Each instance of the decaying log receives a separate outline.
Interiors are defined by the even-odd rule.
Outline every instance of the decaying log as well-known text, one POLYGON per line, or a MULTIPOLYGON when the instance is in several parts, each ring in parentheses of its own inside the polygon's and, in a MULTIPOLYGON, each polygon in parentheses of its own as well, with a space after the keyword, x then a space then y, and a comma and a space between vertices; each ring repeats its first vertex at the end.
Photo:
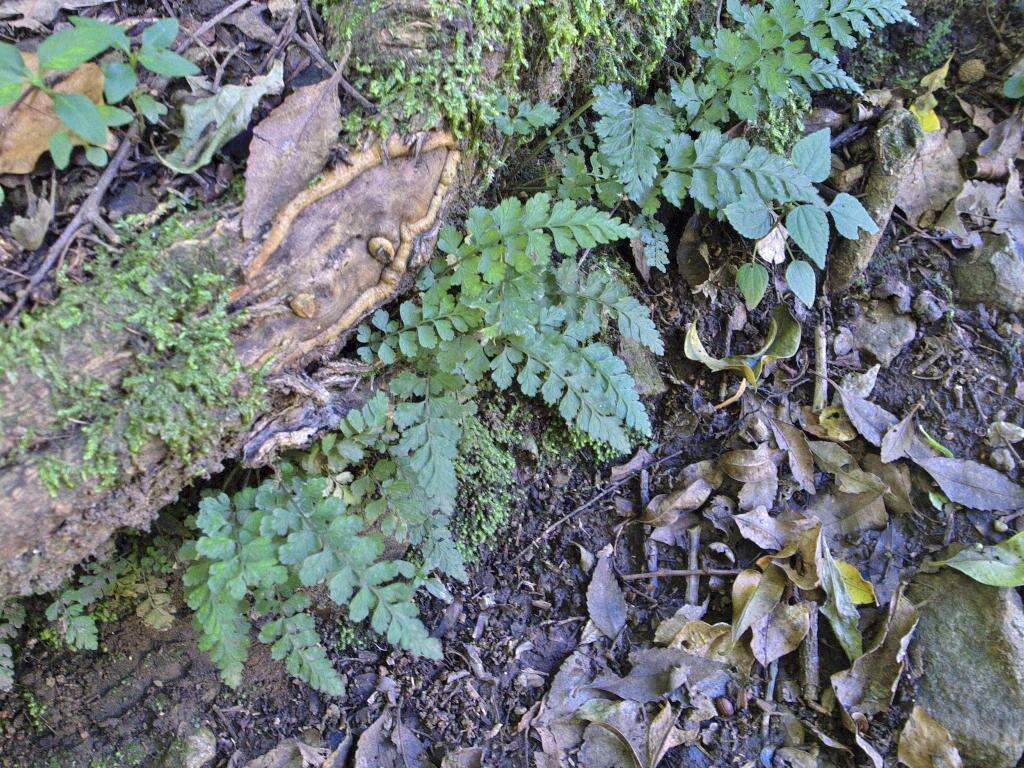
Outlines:
MULTIPOLYGON (((233 276, 232 307, 247 318, 236 333, 236 354, 247 371, 262 370, 271 394, 266 413, 251 426, 230 413, 197 463, 177 460, 157 441, 124 460, 116 487, 104 491, 84 482, 55 494, 43 486, 39 471, 44 462, 57 460, 74 467, 84 461, 83 438, 75 428, 41 439, 19 452, 14 448, 25 435, 44 434, 59 421, 50 404, 48 380, 27 367, 0 385, 0 531, 0 598, 54 588, 75 564, 99 549, 119 527, 146 528, 161 507, 174 500, 188 480, 218 471, 226 459, 243 455, 254 463, 268 460, 278 449, 302 443, 332 425, 365 395, 343 365, 326 365, 312 378, 303 371, 304 364, 332 356, 344 343, 348 332, 365 316, 410 285, 415 270, 431 250, 457 175, 461 155, 452 136, 440 131, 413 145, 397 138, 354 155, 281 210, 263 243, 242 241, 238 210, 221 211, 215 226, 200 239, 179 243, 166 254, 167 264, 180 264, 203 251, 223 274, 233 276)), ((75 337, 54 351, 66 369, 101 371, 103 380, 116 383, 133 356, 130 332, 106 335, 99 346, 75 337)))

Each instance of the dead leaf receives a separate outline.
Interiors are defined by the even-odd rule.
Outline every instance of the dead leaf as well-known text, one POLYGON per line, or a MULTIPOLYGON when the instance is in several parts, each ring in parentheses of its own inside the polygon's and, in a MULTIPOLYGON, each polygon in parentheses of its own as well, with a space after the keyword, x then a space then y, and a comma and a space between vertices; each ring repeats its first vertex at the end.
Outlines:
POLYGON ((842 408, 835 406, 826 406, 817 416, 818 423, 824 432, 822 436, 835 441, 846 442, 852 440, 856 437, 856 431, 842 408))
POLYGON ((462 749, 449 753, 442 759, 441 768, 483 768, 483 749, 479 747, 471 747, 473 748, 462 749))
POLYGON ((680 729, 675 726, 675 715, 670 704, 666 702, 651 723, 648 733, 647 744, 647 768, 656 768, 666 753, 676 746, 684 743, 687 735, 680 729))
POLYGON ((733 516, 734 520, 740 532, 744 537, 766 550, 781 550, 793 534, 795 528, 792 524, 770 516, 766 507, 757 507, 751 511, 733 516))
POLYGON ((850 669, 835 673, 831 679, 837 699, 848 713, 862 715, 869 718, 887 710, 892 701, 897 685, 906 665, 907 650, 918 621, 918 614, 912 603, 898 591, 892 599, 885 623, 879 630, 871 646, 860 656, 854 660, 850 669))
POLYGON ((627 607, 622 591, 612 568, 610 555, 600 557, 594 569, 594 573, 587 591, 587 605, 590 618, 598 629, 609 639, 614 640, 625 626, 627 607))
POLYGON ((1024 531, 994 545, 964 548, 945 561, 944 564, 962 572, 980 583, 1000 587, 1016 587, 1024 585, 1024 531))
POLYGON ((59 10, 76 11, 113 2, 113 0, 7 0, 0 5, 0 18, 4 18, 6 23, 16 27, 30 29, 34 31, 41 31, 45 25, 51 24, 56 18, 59 10))
POLYGON ((670 525, 678 519, 681 513, 696 510, 705 503, 713 491, 721 485, 723 479, 721 473, 711 461, 703 461, 687 466, 680 477, 684 485, 671 493, 659 495, 652 499, 644 515, 641 519, 644 523, 656 526, 670 525))
POLYGON ((744 483, 738 495, 738 503, 741 510, 748 511, 760 507, 773 507, 778 490, 779 484, 777 474, 777 468, 774 463, 770 463, 771 472, 768 477, 761 480, 744 483))
POLYGON ((916 461, 936 482, 947 497, 952 501, 973 509, 988 511, 1013 511, 1024 508, 1024 489, 994 469, 971 460, 941 457, 934 457, 916 461))
POLYGON ((877 600, 873 585, 862 576, 855 566, 842 560, 836 560, 836 565, 854 603, 858 605, 871 605, 876 604, 877 600))
POLYGON ((34 251, 42 245, 53 217, 53 206, 47 198, 33 198, 29 204, 29 209, 26 216, 15 216, 10 223, 10 231, 15 240, 28 251, 34 251))
POLYGON ((888 519, 882 495, 878 493, 855 494, 837 493, 835 494, 820 494, 809 505, 805 511, 808 515, 821 521, 822 528, 827 536, 832 537, 854 535, 869 530, 881 530, 887 525, 888 519))
POLYGON ((865 399, 840 390, 840 394, 844 409, 851 422, 858 432, 874 446, 879 447, 885 433, 899 421, 895 416, 883 408, 865 399))
POLYGON ((756 241, 755 249, 759 257, 768 263, 777 265, 786 260, 786 241, 789 233, 780 221, 765 237, 756 241))
POLYGON ((809 441, 808 446, 818 465, 822 470, 831 474, 836 474, 847 467, 855 465, 854 457, 847 451, 836 443, 828 441, 809 441))
POLYGON ((915 705, 900 736, 898 750, 898 760, 908 768, 962 768, 962 760, 948 730, 926 712, 922 707, 915 705))
POLYGON ((725 474, 738 481, 746 483, 764 481, 775 475, 777 471, 774 462, 773 452, 766 444, 762 444, 758 449, 754 450, 745 449, 729 451, 721 456, 718 461, 718 465, 725 474))
POLYGON ((896 203, 904 212, 911 223, 916 225, 925 213, 942 211, 960 192, 964 183, 960 170, 958 159, 951 147, 945 131, 925 131, 922 147, 910 169, 901 179, 897 194, 896 203))
POLYGON ((302 191, 324 166, 341 130, 340 105, 338 94, 338 74, 319 83, 302 87, 290 95, 253 130, 245 176, 246 181, 242 220, 243 236, 248 239, 254 237, 282 206, 302 191))
POLYGON ((645 448, 641 447, 636 452, 627 462, 612 467, 609 474, 609 481, 613 483, 618 482, 641 470, 652 459, 651 455, 645 448))
POLYGON ((1001 447, 1012 444, 1016 444, 1024 439, 1024 427, 1014 423, 1005 421, 995 421, 989 426, 986 437, 986 442, 995 447, 1001 447))
POLYGON ((914 448, 917 437, 914 421, 914 413, 912 410, 908 415, 887 430, 883 436, 880 445, 880 458, 883 463, 888 463, 909 455, 914 448))
MULTIPOLYGON (((0 109, 0 125, 3 129, 0 133, 0 173, 22 174, 31 172, 42 154, 49 151, 49 139, 64 127, 54 110, 52 98, 35 88, 24 98, 0 109)), ((53 87, 57 93, 80 93, 99 105, 103 101, 104 76, 100 67, 92 63, 86 63, 73 70, 53 87)), ((36 71, 38 66, 36 54, 24 53, 22 58, 29 69, 36 71)), ((73 133, 69 136, 73 145, 81 146, 84 142, 73 133)))
POLYGON ((588 768, 647 768, 641 755, 646 746, 646 734, 642 724, 642 713, 640 705, 631 701, 612 702, 594 699, 581 709, 577 716, 589 723, 584 733, 584 741, 580 753, 580 762, 588 768))
POLYGON ((751 626, 772 612, 781 600, 786 581, 784 572, 779 567, 769 564, 764 570, 748 569, 741 572, 734 581, 732 589, 732 607, 733 611, 732 634, 733 641, 738 641, 751 626))
POLYGON ((842 379, 840 383, 841 388, 858 397, 868 398, 874 389, 881 366, 880 364, 876 364, 863 373, 852 372, 845 375, 842 379))
POLYGON ((893 463, 883 464, 879 456, 874 454, 866 454, 861 462, 866 470, 880 477, 886 485, 887 489, 883 495, 885 505, 891 513, 910 515, 915 511, 910 498, 911 488, 911 481, 909 469, 906 465, 893 463))
POLYGON ((771 419, 770 423, 779 448, 787 451, 788 461, 791 473, 802 489, 812 495, 816 493, 816 489, 814 481, 814 459, 803 431, 794 425, 778 419, 771 419))
POLYGON ((809 604, 803 603, 788 605, 780 603, 767 615, 753 624, 750 645, 756 660, 766 668, 768 664, 797 649, 808 631, 810 620, 809 604))

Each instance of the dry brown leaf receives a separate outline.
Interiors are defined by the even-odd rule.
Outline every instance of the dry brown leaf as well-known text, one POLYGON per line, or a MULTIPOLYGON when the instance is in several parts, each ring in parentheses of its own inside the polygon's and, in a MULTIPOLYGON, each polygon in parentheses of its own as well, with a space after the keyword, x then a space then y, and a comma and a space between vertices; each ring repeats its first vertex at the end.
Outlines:
POLYGON ((741 510, 749 511, 761 506, 770 508, 774 506, 779 485, 776 466, 770 463, 771 471, 770 476, 758 481, 744 483, 738 495, 738 503, 741 510))
POLYGON ((779 603, 774 610, 752 626, 751 649, 758 662, 765 667, 770 663, 795 650, 800 644, 808 632, 810 620, 809 604, 804 603, 789 605, 779 603))
POLYGON ((642 724, 643 717, 641 706, 631 701, 612 702, 594 699, 580 710, 579 717, 589 722, 584 733, 584 741, 580 753, 580 762, 588 768, 646 768, 641 753, 645 750, 647 734, 642 724))
POLYGON ((87 8, 112 2, 114 0, 7 0, 0 4, 0 18, 5 19, 5 23, 18 27, 39 31, 56 19, 59 10, 77 11, 87 8))
POLYGON ((883 408, 865 399, 840 390, 843 407, 849 419, 858 432, 874 446, 879 447, 886 432, 899 421, 895 416, 883 408))
POLYGON ((595 567, 593 576, 587 591, 587 604, 589 615, 595 626, 608 638, 614 640, 625 626, 627 607, 622 591, 612 568, 610 555, 600 557, 595 567))
POLYGON ((922 149, 907 173, 902 177, 895 203, 905 212, 911 224, 916 224, 926 212, 940 212, 960 191, 964 183, 957 158, 944 131, 925 132, 922 149))
POLYGON ((887 430, 883 436, 880 445, 880 458, 883 463, 889 463, 909 455, 914 448, 914 444, 917 439, 914 420, 914 414, 912 410, 908 415, 887 430))
POLYGON ((483 749, 479 747, 472 747, 448 753, 443 759, 441 764, 441 768, 483 768, 483 749))
POLYGON ((861 715, 869 718, 888 709, 906 664, 907 649, 918 620, 918 613, 910 601, 899 592, 893 596, 885 623, 879 630, 871 646, 854 662, 850 669, 835 673, 831 679, 837 699, 849 715, 861 715))
MULTIPOLYGON (((0 109, 0 125, 3 129, 0 133, 0 173, 24 174, 32 171, 41 155, 49 150, 49 138, 64 127, 54 110, 52 98, 36 88, 22 99, 0 109)), ((78 93, 84 95, 97 104, 103 101, 104 76, 100 67, 92 63, 86 63, 71 72, 53 87, 57 93, 78 93)), ((24 53, 23 58, 27 67, 37 70, 36 54, 24 53)), ((77 146, 84 143, 76 136, 71 134, 71 143, 77 146)))
POLYGON ((808 444, 815 461, 822 470, 831 474, 835 474, 844 469, 855 465, 855 461, 852 455, 836 443, 829 441, 809 441, 808 444))
POLYGON ((686 741, 686 734, 680 729, 675 726, 675 715, 670 704, 666 702, 652 721, 648 732, 647 747, 647 768, 656 768, 668 751, 686 741))
POLYGON ((854 535, 867 530, 883 530, 888 522, 883 496, 879 493, 869 493, 855 494, 837 493, 835 494, 821 494, 812 501, 806 509, 806 513, 820 521, 823 530, 828 537, 854 535))
POLYGON ((948 730, 926 712, 922 707, 915 705, 900 736, 898 750, 898 760, 908 768, 962 768, 962 760, 948 730))
POLYGON ((28 211, 26 216, 15 216, 10 223, 10 231, 13 238, 28 251, 34 251, 42 245, 53 217, 53 206, 47 198, 37 198, 30 202, 28 211))
POLYGON ((732 636, 734 641, 739 640, 752 625, 771 613, 780 601, 786 585, 786 577, 782 569, 770 563, 764 570, 748 569, 741 572, 734 581, 732 589, 732 607, 733 611, 732 636))
POLYGON ((730 451, 724 454, 719 458, 718 465, 725 474, 742 483, 764 481, 777 473, 771 449, 765 443, 754 450, 743 449, 730 451))
POLYGON ((996 470, 974 461, 963 459, 940 457, 933 457, 916 461, 936 482, 947 497, 954 502, 973 509, 999 511, 1014 511, 1024 508, 1024 489, 996 470))
POLYGON ((780 520, 769 515, 767 508, 762 506, 745 513, 734 516, 734 520, 740 532, 744 537, 766 550, 781 550, 793 534, 795 529, 792 523, 780 520))
POLYGON ((780 449, 787 451, 788 461, 792 475, 803 490, 812 495, 816 493, 814 478, 814 459, 803 431, 794 425, 778 419, 772 419, 770 423, 777 442, 780 449))
POLYGON ((854 439, 857 433, 843 409, 837 406, 829 406, 822 409, 817 418, 818 423, 823 434, 818 435, 834 441, 846 442, 854 439))
POLYGON ((299 88, 270 113, 253 131, 245 175, 245 194, 242 219, 243 237, 250 238, 256 236, 264 225, 271 220, 280 208, 302 191, 324 166, 341 130, 340 105, 338 94, 338 74, 320 83, 299 88))

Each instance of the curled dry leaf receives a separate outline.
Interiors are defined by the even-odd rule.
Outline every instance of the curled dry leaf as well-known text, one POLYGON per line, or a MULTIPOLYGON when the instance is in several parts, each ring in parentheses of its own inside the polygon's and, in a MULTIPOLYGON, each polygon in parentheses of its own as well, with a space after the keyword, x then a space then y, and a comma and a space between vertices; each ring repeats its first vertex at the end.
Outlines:
POLYGON ((962 768, 962 760, 948 730, 926 712, 922 707, 915 705, 900 736, 898 750, 898 761, 909 768, 962 768))
POLYGON ((483 768, 483 749, 479 747, 471 747, 473 748, 462 749, 449 753, 442 759, 441 768, 483 768))
POLYGON ((854 466, 856 462, 851 454, 836 443, 828 441, 807 441, 815 461, 822 470, 831 474, 835 474, 847 467, 854 466))
MULTIPOLYGON (((0 125, 4 126, 0 134, 0 174, 24 174, 32 171, 41 155, 48 151, 50 138, 64 128, 55 111, 53 101, 49 96, 38 89, 32 89, 27 95, 11 104, 0 109, 0 125)), ((98 105, 103 101, 104 76, 100 67, 92 63, 85 63, 73 70, 53 87, 55 92, 82 94, 98 105)), ((22 58, 29 69, 35 71, 38 67, 36 54, 24 53, 22 58)), ((83 141, 74 134, 70 134, 72 144, 78 146, 83 145, 83 141)))
POLYGON ((832 677, 832 684, 838 701, 849 714, 870 717, 887 710, 892 701, 897 685, 906 665, 907 650, 918 621, 918 613, 913 605, 900 591, 892 599, 885 623, 879 630, 873 642, 863 655, 855 659, 850 669, 835 673, 832 677))
POLYGON ((302 191, 324 166, 341 130, 340 105, 338 87, 339 73, 319 83, 302 87, 290 95, 253 129, 245 175, 245 194, 242 217, 242 231, 245 238, 253 238, 282 206, 302 191))
POLYGON ((760 349, 747 355, 731 355, 721 359, 711 356, 702 344, 697 331, 697 319, 695 318, 686 335, 684 342, 684 353, 688 359, 701 363, 714 372, 732 370, 741 373, 749 384, 757 385, 766 365, 775 360, 792 357, 800 347, 801 327, 786 307, 780 304, 773 310, 765 342, 760 349))
POLYGON ((761 506, 745 513, 734 516, 734 520, 740 532, 744 537, 766 550, 779 550, 783 548, 794 533, 794 528, 793 524, 770 516, 766 507, 761 506))
POLYGON ((812 495, 816 493, 814 478, 814 459, 803 431, 794 425, 778 419, 771 419, 770 423, 779 448, 786 451, 790 470, 794 478, 803 490, 812 495))
POLYGON ((1002 447, 1008 444, 1014 444, 1024 440, 1024 427, 1014 423, 1005 421, 995 421, 989 426, 986 437, 987 442, 991 445, 997 447, 1002 447))
POLYGON ((627 607, 623 594, 612 568, 610 555, 600 557, 594 569, 593 576, 587 591, 587 606, 590 617, 596 627, 608 638, 614 640, 625 626, 627 607))
POLYGON ((845 442, 855 439, 857 433, 843 409, 837 406, 826 406, 817 416, 818 426, 822 433, 818 435, 826 437, 830 440, 845 442))
POLYGON ((776 469, 773 452, 766 444, 762 444, 758 449, 754 450, 745 449, 729 451, 719 458, 718 465, 723 472, 730 477, 740 482, 747 483, 764 481, 776 475, 776 469))
POLYGON ((643 718, 642 707, 634 701, 613 702, 594 698, 580 709, 577 717, 589 723, 585 729, 583 745, 580 751, 581 762, 589 768, 647 768, 641 755, 646 746, 646 735, 642 723, 643 718))

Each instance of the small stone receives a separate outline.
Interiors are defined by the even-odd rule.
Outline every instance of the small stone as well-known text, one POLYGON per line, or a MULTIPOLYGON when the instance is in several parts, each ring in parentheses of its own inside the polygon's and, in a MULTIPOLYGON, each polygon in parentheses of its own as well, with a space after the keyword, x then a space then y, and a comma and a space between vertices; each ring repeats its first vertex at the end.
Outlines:
POLYGON ((984 61, 978 58, 974 58, 968 60, 961 64, 958 73, 958 77, 961 82, 969 84, 975 83, 983 79, 986 73, 986 66, 984 61))
POLYGON ((990 768, 1014 768, 1024 752, 1024 609, 1016 591, 983 585, 956 571, 946 568, 932 574, 918 574, 907 595, 919 609, 920 620, 913 639, 912 654, 921 673, 916 683, 916 702, 949 731, 966 765, 990 768))
POLYGON ((887 303, 875 300, 869 304, 862 316, 856 320, 851 330, 855 347, 872 355, 884 366, 888 366, 915 337, 917 329, 916 323, 908 317, 897 315, 887 303))
POLYGON ((989 458, 989 462, 992 467, 1005 473, 1010 473, 1016 468, 1016 461, 1011 451, 1008 448, 1003 447, 993 449, 989 458))
POLYGON ((834 353, 838 356, 843 356, 850 353, 853 350, 854 344, 853 336, 848 328, 841 326, 837 332, 833 344, 834 353))
POLYGON ((205 768, 212 762, 216 755, 216 736, 207 726, 192 729, 189 733, 175 739, 165 753, 160 764, 163 768, 205 768))
POLYGON ((289 305, 295 315, 305 319, 310 319, 316 314, 316 302, 314 297, 308 293, 300 293, 291 298, 289 305))
POLYGON ((921 291, 915 299, 913 305, 913 310, 916 317, 923 322, 928 323, 936 322, 944 316, 946 310, 944 303, 930 291, 926 289, 921 291))
POLYGON ((959 301, 970 304, 981 303, 1015 313, 1024 313, 1024 249, 1007 234, 983 233, 981 246, 970 258, 954 262, 952 269, 959 301))
POLYGON ((896 312, 902 314, 906 314, 910 312, 911 304, 911 292, 909 286, 903 281, 891 276, 886 276, 879 285, 875 286, 872 292, 873 297, 880 299, 893 298, 893 306, 896 312))

